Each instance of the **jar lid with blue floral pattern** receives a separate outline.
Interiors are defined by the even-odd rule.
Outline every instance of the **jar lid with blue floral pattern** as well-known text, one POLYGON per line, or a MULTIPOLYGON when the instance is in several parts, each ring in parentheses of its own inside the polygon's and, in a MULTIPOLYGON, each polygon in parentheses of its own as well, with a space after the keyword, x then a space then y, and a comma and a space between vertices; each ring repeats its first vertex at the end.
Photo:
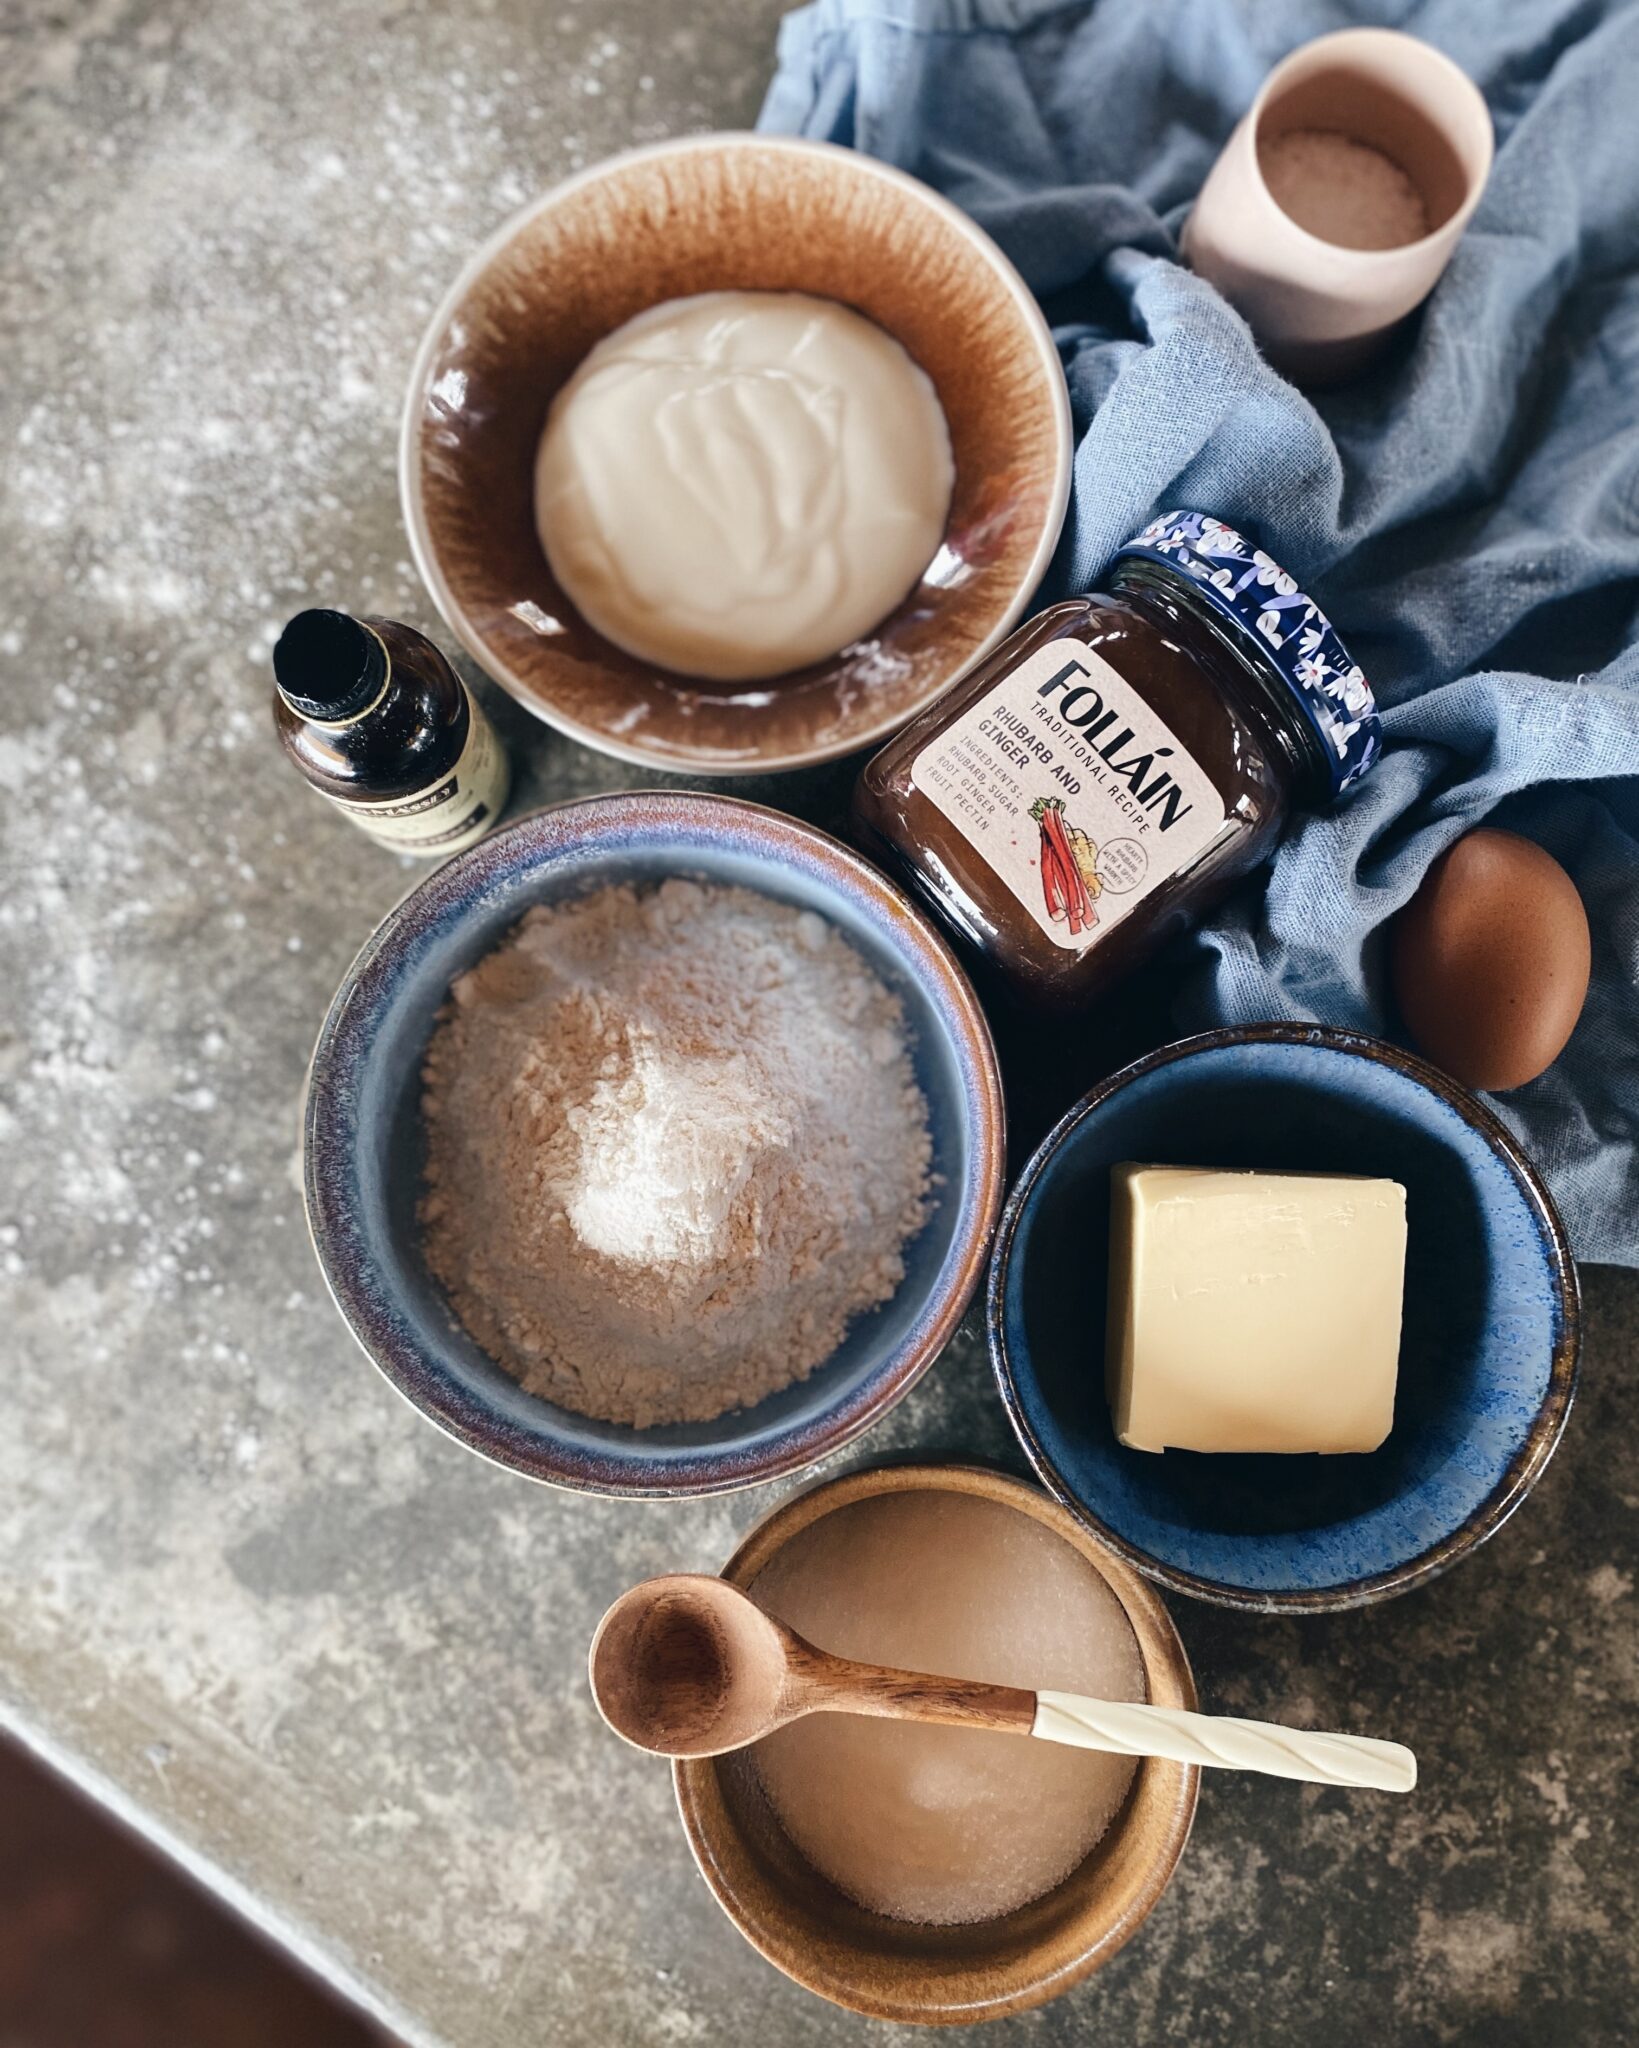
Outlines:
POLYGON ((1259 653, 1289 687, 1298 706, 1321 740, 1334 796, 1348 789, 1374 765, 1381 751, 1380 723, 1374 693, 1323 611, 1272 558, 1221 519, 1195 511, 1177 510, 1162 514, 1119 550, 1116 558, 1150 558, 1185 574, 1214 609, 1252 638, 1259 653))

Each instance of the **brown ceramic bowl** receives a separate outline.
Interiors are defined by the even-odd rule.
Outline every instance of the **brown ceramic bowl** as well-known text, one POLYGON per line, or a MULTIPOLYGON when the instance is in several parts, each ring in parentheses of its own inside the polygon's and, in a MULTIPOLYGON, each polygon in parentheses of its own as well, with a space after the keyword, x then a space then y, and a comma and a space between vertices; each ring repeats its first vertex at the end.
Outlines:
POLYGON ((597 750, 652 767, 716 774, 763 772, 819 762, 869 746, 899 728, 1001 640, 1018 618, 1049 563, 1066 506, 1072 438, 1066 389, 1046 322, 1017 273, 980 228, 918 181, 860 154, 818 143, 731 133, 670 142, 614 158, 557 187, 513 218, 468 264, 433 319, 413 370, 400 443, 401 500, 415 561, 446 622, 485 671, 541 718, 597 750), (825 662, 767 683, 705 684, 633 658, 590 629, 556 585, 537 539, 531 495, 535 452, 551 398, 596 341, 641 311, 673 298, 720 289, 795 290, 846 301, 898 339, 933 379, 951 431, 957 476, 946 540, 917 589, 870 635, 825 662))
MULTIPOLYGON (((838 2005, 873 2018, 928 2024, 967 2024, 1033 2008, 1055 1998, 1108 1961, 1140 1926, 1169 1882, 1188 1838, 1197 1799, 1198 1769, 1153 1758, 1140 1764, 1124 1807, 1085 1861, 1051 1892, 1001 1919, 953 1927, 919 1926, 878 1915, 849 1901, 801 1857, 774 1819, 747 1753, 673 1765, 682 1822, 697 1864, 727 1914, 754 1948, 794 1980, 838 2005)), ((1197 1697, 1184 1649, 1158 1595, 1051 1499, 1028 1484, 993 1471, 958 1465, 899 1465, 854 1472, 789 1500, 749 1533, 722 1572, 728 1582, 747 1588, 789 1539, 820 1517, 860 1499, 898 1491, 945 1490, 973 1494, 1014 1508, 1051 1528, 1093 1564, 1120 1599, 1138 1639, 1152 1704, 1193 1710, 1197 1697)))

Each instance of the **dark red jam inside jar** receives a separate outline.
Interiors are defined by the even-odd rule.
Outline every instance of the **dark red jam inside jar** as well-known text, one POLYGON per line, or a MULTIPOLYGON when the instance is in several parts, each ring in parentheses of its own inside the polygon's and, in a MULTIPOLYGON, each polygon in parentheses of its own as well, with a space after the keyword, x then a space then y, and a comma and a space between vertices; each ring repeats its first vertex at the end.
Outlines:
POLYGON ((1374 763, 1380 743, 1372 694, 1324 615, 1276 564, 1233 529, 1206 515, 1177 511, 1157 520, 1116 558, 1107 588, 1041 612, 867 764, 854 795, 858 839, 906 879, 991 974, 1028 1007, 1066 1011, 1090 1002, 1174 935, 1199 921, 1237 881, 1271 855, 1293 810, 1328 804, 1374 763))

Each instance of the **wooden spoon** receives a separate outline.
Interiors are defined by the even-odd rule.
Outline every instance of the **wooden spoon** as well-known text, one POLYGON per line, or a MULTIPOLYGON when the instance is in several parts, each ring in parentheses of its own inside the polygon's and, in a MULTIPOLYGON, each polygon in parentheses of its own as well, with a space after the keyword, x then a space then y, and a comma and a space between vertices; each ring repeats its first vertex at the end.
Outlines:
POLYGON ((593 1695, 610 1728, 635 1747, 674 1758, 705 1758, 740 1748, 809 1712, 836 1712, 992 1729, 1110 1753, 1169 1758, 1189 1764, 1236 1768, 1310 1782, 1408 1792, 1416 1782, 1416 1757, 1401 1744, 1141 1705, 913 1673, 849 1660, 817 1649, 721 1578, 671 1574, 644 1582, 616 1600, 599 1625, 588 1657, 593 1695))

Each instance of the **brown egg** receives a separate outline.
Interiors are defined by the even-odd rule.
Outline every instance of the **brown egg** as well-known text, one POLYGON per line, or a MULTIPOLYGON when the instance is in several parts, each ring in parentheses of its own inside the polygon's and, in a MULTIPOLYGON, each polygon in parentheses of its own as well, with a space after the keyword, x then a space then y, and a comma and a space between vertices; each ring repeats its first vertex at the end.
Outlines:
POLYGON ((1394 991, 1407 1029, 1423 1054, 1472 1088, 1505 1092, 1534 1079, 1554 1061, 1572 1033, 1586 997, 1590 971, 1590 937, 1586 913, 1575 886, 1563 868, 1539 846, 1510 832, 1482 827, 1468 833, 1437 859, 1391 929, 1390 956, 1394 991))

